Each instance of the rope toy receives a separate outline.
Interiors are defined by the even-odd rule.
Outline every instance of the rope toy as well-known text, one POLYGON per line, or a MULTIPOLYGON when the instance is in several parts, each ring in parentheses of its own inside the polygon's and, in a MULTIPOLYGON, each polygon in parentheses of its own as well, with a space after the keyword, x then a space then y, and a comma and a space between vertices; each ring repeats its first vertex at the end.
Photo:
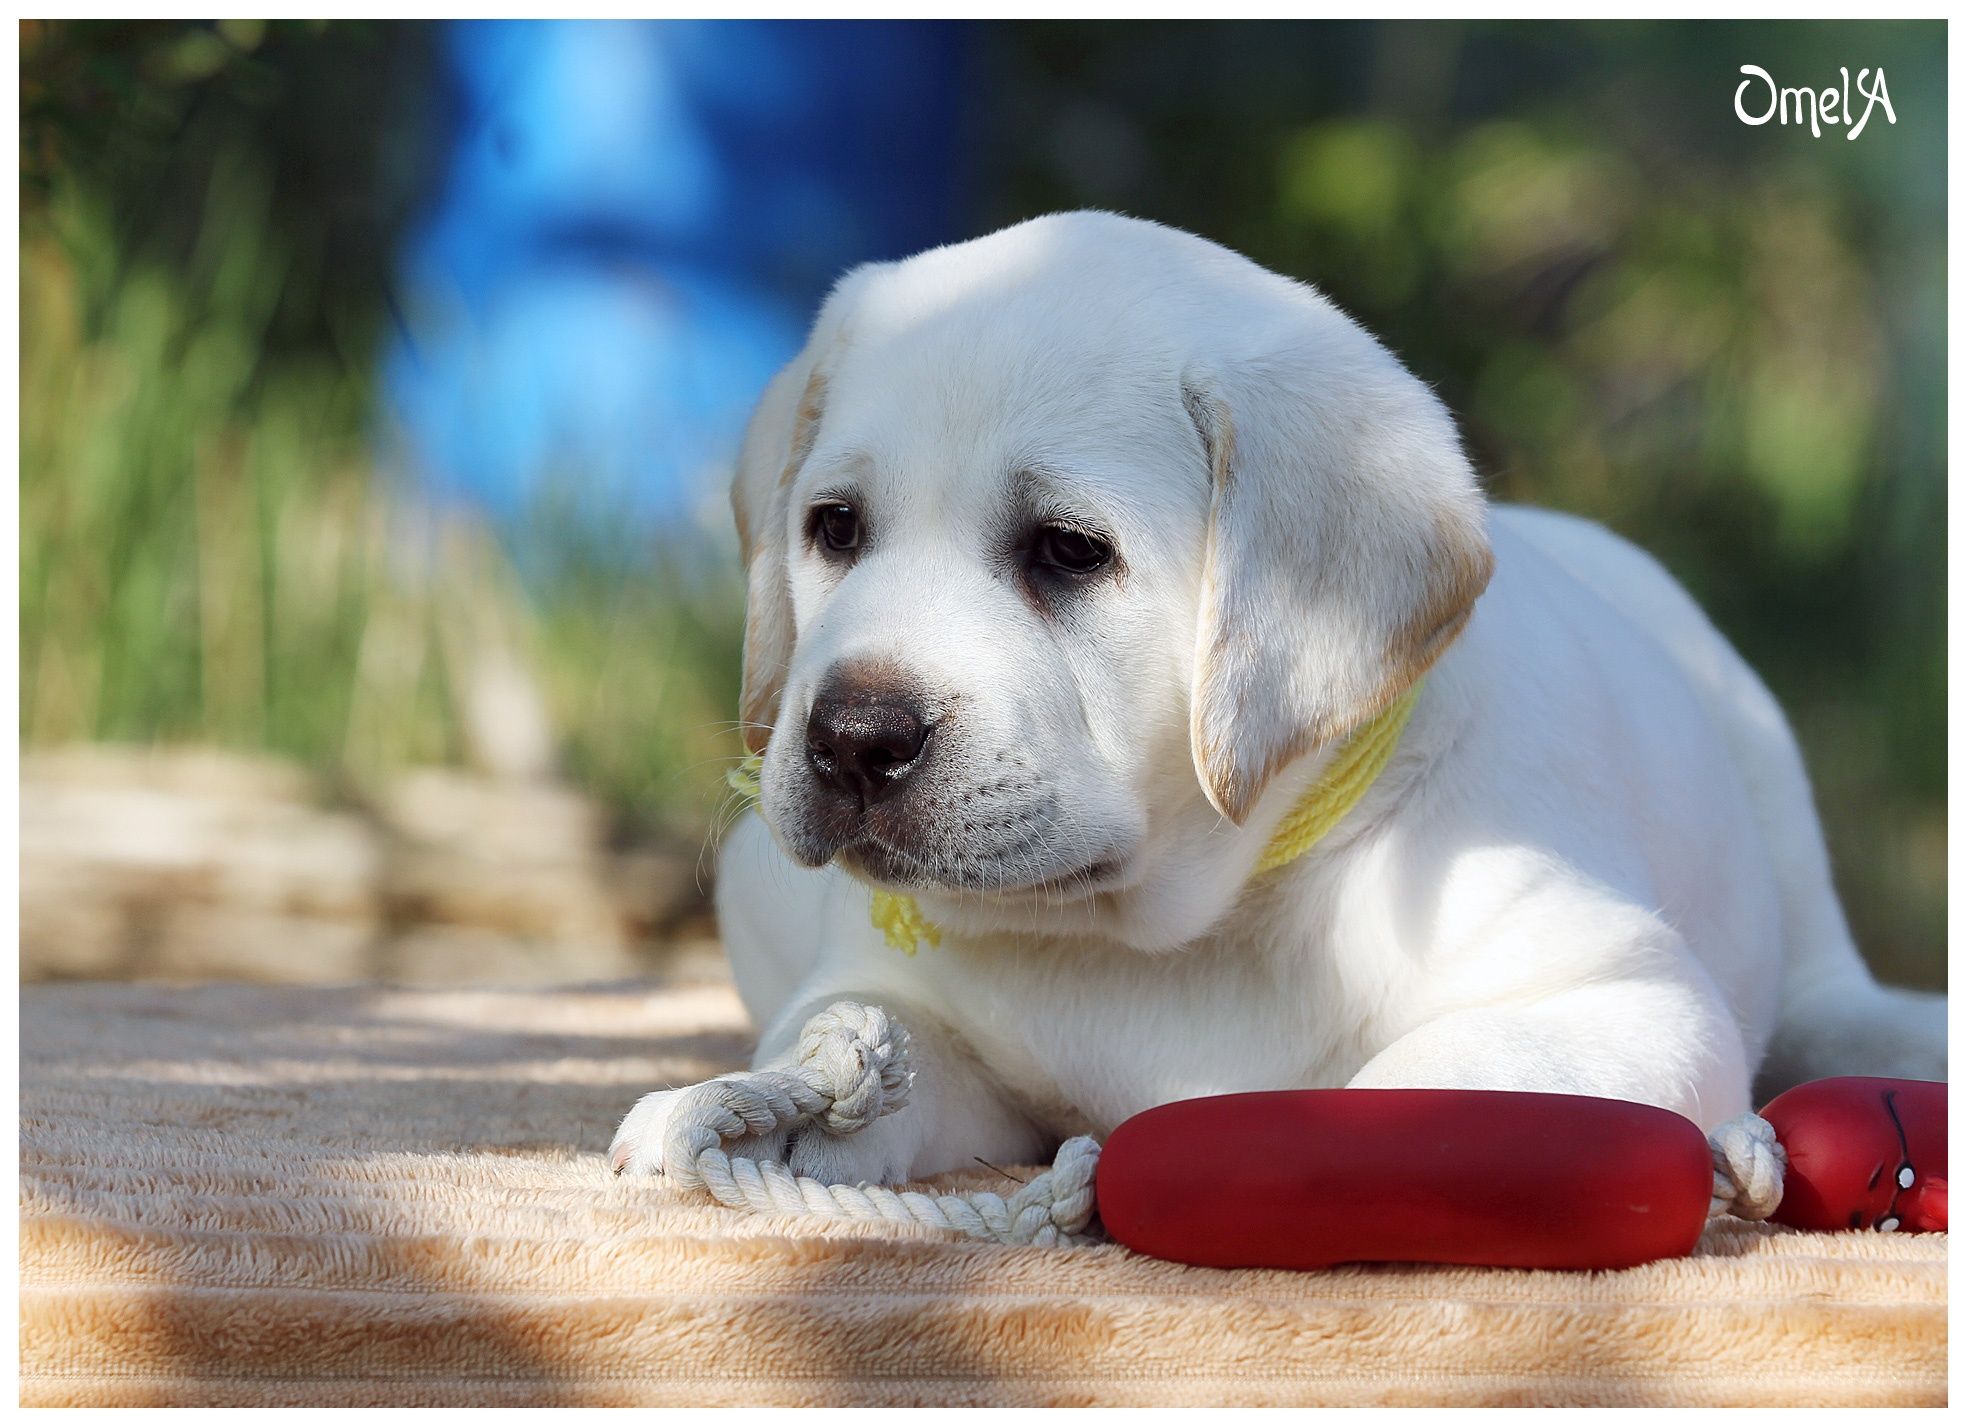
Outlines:
POLYGON ((702 1083, 681 1096, 666 1127, 662 1163, 683 1187, 706 1189, 726 1207, 760 1213, 803 1213, 820 1217, 930 1226, 1010 1245, 1054 1246, 1090 1243, 1098 1144, 1085 1136, 1063 1144, 1052 1166, 1007 1198, 987 1191, 930 1195, 870 1185, 827 1185, 795 1174, 783 1163, 728 1156, 723 1144, 742 1137, 777 1133, 817 1120, 830 1134, 848 1135, 905 1106, 913 1078, 906 1031, 880 1008, 842 1001, 809 1020, 800 1037, 795 1067, 702 1083))
POLYGON ((666 1129, 662 1163, 682 1186, 705 1189, 730 1209, 928 1226, 1007 1245, 1075 1246, 1113 1238, 1141 1252, 1196 1264, 1306 1268, 1354 1260, 1424 1261, 1557 1268, 1615 1268, 1691 1251, 1707 1220, 1725 1215, 1829 1228, 1945 1229, 1945 1084, 1843 1077, 1802 1086, 1704 1136, 1690 1121, 1659 1108, 1589 1097, 1489 1091, 1286 1091, 1207 1097, 1154 1108, 1121 1125, 1103 1148, 1089 1136, 1066 1140, 1051 1166, 1007 1198, 988 1191, 928 1194, 868 1185, 828 1185, 794 1174, 784 1163, 730 1156, 727 1143, 818 1122, 829 1134, 848 1135, 905 1106, 913 1079, 907 1031, 882 1009, 842 1000, 812 1019, 801 1034, 795 1066, 702 1083, 679 1098, 666 1129), (1210 1146, 1237 1145, 1238 1160, 1197 1171, 1210 1146), (1888 1154, 1883 1199, 1879 1166, 1861 1191, 1862 1167, 1888 1154), (1796 1214, 1785 1214, 1787 1177, 1795 1188, 1796 1214))

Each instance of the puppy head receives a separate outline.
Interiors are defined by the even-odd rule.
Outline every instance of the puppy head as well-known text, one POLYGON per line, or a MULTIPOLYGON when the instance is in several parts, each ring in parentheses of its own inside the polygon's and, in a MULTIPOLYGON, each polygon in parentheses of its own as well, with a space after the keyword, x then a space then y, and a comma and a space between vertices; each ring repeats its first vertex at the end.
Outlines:
POLYGON ((823 307, 806 350, 770 386, 744 441, 734 499, 750 577, 742 706, 751 748, 764 752, 763 812, 787 852, 809 866, 836 859, 868 880, 917 892, 934 917, 970 930, 1101 931, 1146 949, 1180 945, 1227 908, 1278 812, 1259 802, 1279 774, 1397 699, 1458 632, 1490 571, 1481 499, 1442 405, 1366 333, 1314 293, 1199 238, 1113 215, 1072 213, 848 275, 823 307))

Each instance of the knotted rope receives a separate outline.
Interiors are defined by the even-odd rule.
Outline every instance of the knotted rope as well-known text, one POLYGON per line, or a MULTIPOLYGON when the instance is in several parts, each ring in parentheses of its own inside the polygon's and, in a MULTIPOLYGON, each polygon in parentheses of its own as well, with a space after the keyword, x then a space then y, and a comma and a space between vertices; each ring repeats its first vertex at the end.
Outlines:
POLYGON ((1711 1219, 1727 1214, 1748 1220, 1763 1220, 1773 1214, 1781 1200, 1787 1159, 1770 1123, 1753 1113, 1746 1113, 1722 1125, 1708 1137, 1714 1168, 1714 1179, 1709 1215, 1711 1219))
POLYGON ((1100 1147, 1088 1136, 1066 1141, 1051 1167, 1007 1198, 988 1191, 935 1194, 895 1191, 877 1185, 828 1185, 793 1173, 785 1163, 729 1156, 723 1144, 741 1137, 775 1133, 817 1120, 829 1134, 848 1135, 905 1106, 912 1080, 906 1031, 880 1008, 842 1001, 809 1020, 800 1038, 795 1067, 700 1084, 686 1092, 672 1109, 663 1147, 664 1170, 685 1186, 705 1188, 726 1207, 762 1213, 790 1213, 930 1226, 1004 1244, 1050 1246, 1090 1243, 1099 1238, 1087 1230, 1094 1213, 1093 1178, 1100 1147))
MULTIPOLYGON (((730 1156, 725 1143, 818 1122, 830 1135, 851 1135, 906 1105, 913 1080, 907 1031, 881 1008, 841 1000, 810 1020, 801 1033, 795 1066, 702 1083, 686 1091, 673 1108, 662 1149, 664 1171, 685 1187, 706 1189, 724 1206, 741 1210, 929 1226, 1003 1244, 1053 1247, 1098 1243, 1102 1237, 1095 1228, 1094 1177, 1101 1146, 1089 1136, 1074 1137, 1063 1143, 1052 1165, 1007 1198, 989 1191, 932 1194, 896 1191, 872 1184, 830 1185, 796 1174, 783 1162, 730 1156)), ((1768 1122, 1747 1113, 1721 1126, 1709 1139, 1715 1172, 1709 1218, 1730 1214, 1753 1220, 1768 1218, 1781 1198, 1785 1156, 1768 1122)))

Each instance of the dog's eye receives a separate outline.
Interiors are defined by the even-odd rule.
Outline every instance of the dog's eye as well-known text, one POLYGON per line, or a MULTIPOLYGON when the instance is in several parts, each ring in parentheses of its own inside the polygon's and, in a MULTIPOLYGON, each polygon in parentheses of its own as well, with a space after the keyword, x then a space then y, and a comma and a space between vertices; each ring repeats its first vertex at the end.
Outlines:
POLYGON ((851 552, 860 546, 862 538, 862 529, 859 514, 855 507, 843 502, 834 502, 815 506, 809 518, 809 531, 827 550, 839 553, 851 552))
POLYGON ((1033 537, 1032 556, 1033 563, 1075 576, 1091 575, 1108 565, 1114 557, 1112 547, 1105 541, 1084 531, 1062 525, 1046 525, 1038 528, 1033 537))

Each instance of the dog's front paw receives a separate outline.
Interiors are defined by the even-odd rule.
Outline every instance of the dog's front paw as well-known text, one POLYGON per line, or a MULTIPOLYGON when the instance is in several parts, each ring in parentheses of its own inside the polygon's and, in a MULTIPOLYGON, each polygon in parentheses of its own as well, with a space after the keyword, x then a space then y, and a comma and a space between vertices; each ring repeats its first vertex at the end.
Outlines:
MULTIPOLYGON (((786 1162, 794 1173, 826 1183, 891 1183, 908 1178, 919 1141, 912 1114, 906 1109, 886 1116, 855 1132, 838 1136, 811 1122, 787 1133, 743 1137, 722 1145, 729 1158, 786 1162)), ((608 1155, 615 1174, 664 1174, 664 1145, 669 1125, 681 1100, 693 1087, 654 1091, 638 1101, 618 1128, 608 1155)))
MULTIPOLYGON (((669 1123, 681 1098, 694 1088, 686 1087, 656 1091, 642 1097, 628 1113, 615 1134, 608 1157, 615 1174, 660 1174, 664 1173, 663 1150, 669 1123)), ((784 1156, 785 1135, 748 1136, 726 1144, 724 1148, 730 1156, 758 1160, 775 1160, 784 1156)))
MULTIPOLYGON (((772 1124, 792 1127, 724 1142, 722 1149, 729 1158, 788 1162, 795 1173, 828 1183, 888 1182, 906 1177, 923 1142, 919 1118, 906 1104, 912 1077, 907 1061, 908 1033, 880 1008, 842 1000, 807 1021, 798 1045, 798 1068, 729 1073, 697 1086, 654 1092, 642 1098, 623 1121, 611 1145, 610 1160, 615 1173, 664 1174, 665 1149, 674 1119, 694 1093, 719 1084, 761 1078, 765 1082, 731 1098, 715 1092, 711 1097, 747 1125, 772 1124), (824 1120, 802 1120, 801 1110, 810 1116, 824 1111, 824 1120), (815 1087, 832 1086, 832 1096, 822 1097, 815 1087)), ((715 1122, 723 1128, 735 1124, 732 1114, 720 1114, 715 1122)))

